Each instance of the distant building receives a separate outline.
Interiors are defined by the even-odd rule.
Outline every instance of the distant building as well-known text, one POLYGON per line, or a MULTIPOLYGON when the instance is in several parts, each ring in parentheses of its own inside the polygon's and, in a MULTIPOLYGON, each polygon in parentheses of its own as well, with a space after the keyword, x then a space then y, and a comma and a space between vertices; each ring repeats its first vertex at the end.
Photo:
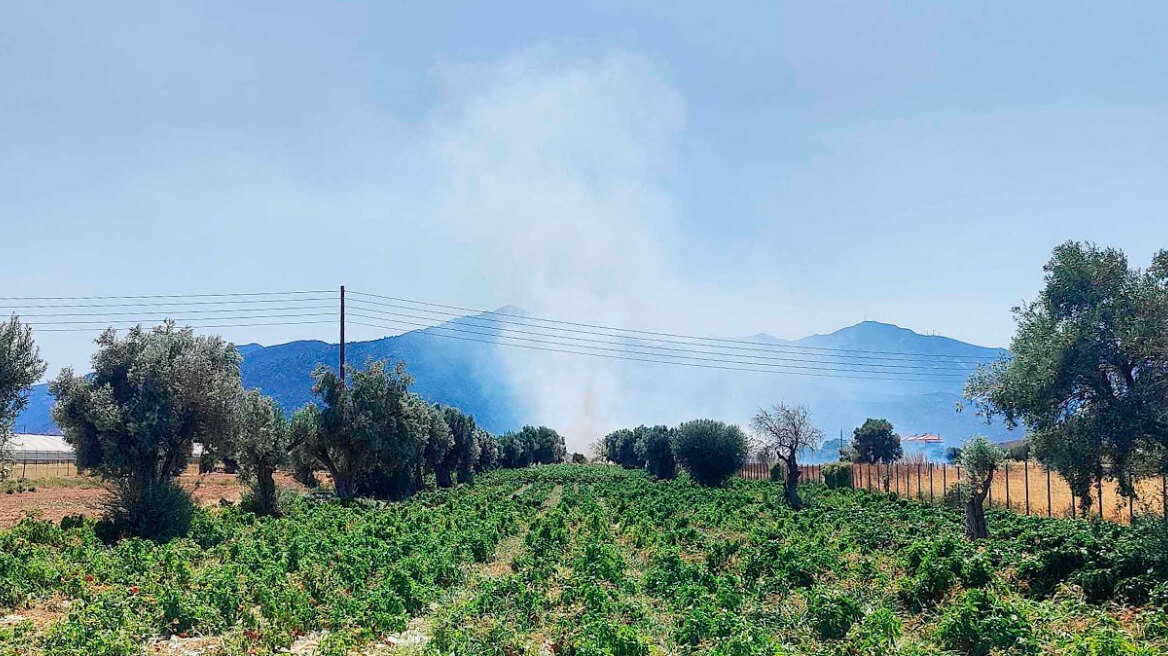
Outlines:
POLYGON ((912 443, 924 446, 935 444, 942 444, 943 440, 939 435, 931 433, 920 434, 907 436, 901 436, 901 443, 912 443))
POLYGON ((13 436, 9 446, 15 462, 70 462, 74 460, 74 450, 60 435, 19 434, 13 436))

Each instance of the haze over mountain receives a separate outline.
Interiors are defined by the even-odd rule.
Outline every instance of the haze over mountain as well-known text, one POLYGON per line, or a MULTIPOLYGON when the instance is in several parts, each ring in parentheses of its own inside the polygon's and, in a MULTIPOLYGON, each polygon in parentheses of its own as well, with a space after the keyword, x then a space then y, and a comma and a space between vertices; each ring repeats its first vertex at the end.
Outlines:
MULTIPOLYGON (((513 326, 494 322, 524 316, 521 309, 508 307, 489 313, 461 317, 433 327, 375 340, 346 344, 349 366, 363 366, 368 360, 405 360, 416 381, 414 389, 429 401, 456 405, 474 415, 480 424, 494 433, 517 429, 526 423, 546 423, 565 433, 571 449, 586 450, 592 441, 616 427, 638 423, 672 423, 704 415, 743 424, 758 406, 784 400, 806 404, 829 439, 850 437, 850 431, 868 417, 887 417, 902 435, 937 432, 949 446, 978 431, 998 440, 1020 437, 1000 424, 986 424, 971 412, 957 413, 964 378, 978 363, 1006 356, 1005 349, 981 347, 945 337, 923 335, 891 324, 867 321, 826 334, 788 341, 765 334, 704 344, 702 355, 686 366, 610 359, 514 348, 513 326), (709 367, 718 357, 733 362, 762 357, 762 366, 790 367, 787 374, 729 371, 709 367), (878 379, 870 376, 872 371, 889 372, 878 379)), ((240 344, 244 386, 261 388, 289 412, 312 399, 310 371, 318 364, 337 365, 339 345, 318 341, 297 341, 271 346, 240 344)), ((21 432, 48 433, 57 431, 48 414, 53 401, 44 384, 34 388, 27 408, 16 425, 21 432)), ((646 340, 621 339, 615 343, 619 356, 646 359, 642 349, 652 348, 646 340)), ((663 338, 658 347, 678 348, 663 338)), ((831 447, 819 457, 833 457, 831 447)))

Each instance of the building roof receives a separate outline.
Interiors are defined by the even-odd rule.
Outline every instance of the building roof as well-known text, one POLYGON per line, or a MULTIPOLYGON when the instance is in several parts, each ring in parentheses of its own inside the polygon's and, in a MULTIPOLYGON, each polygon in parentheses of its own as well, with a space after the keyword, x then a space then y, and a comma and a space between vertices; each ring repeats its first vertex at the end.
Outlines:
POLYGON ((931 433, 926 433, 917 435, 903 436, 901 439, 902 442, 913 442, 936 443, 942 443, 943 439, 939 435, 931 433))
POLYGON ((16 461, 60 461, 73 460, 74 456, 73 448, 59 435, 15 434, 9 443, 10 449, 16 461))

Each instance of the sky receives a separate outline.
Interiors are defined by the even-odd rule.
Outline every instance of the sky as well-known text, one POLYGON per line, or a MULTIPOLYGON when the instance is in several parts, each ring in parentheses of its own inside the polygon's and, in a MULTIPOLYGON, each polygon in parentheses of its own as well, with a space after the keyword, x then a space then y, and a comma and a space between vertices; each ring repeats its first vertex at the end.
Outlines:
MULTIPOLYGON (((703 334, 799 337, 873 319, 984 345, 1007 346, 1013 330, 1011 307, 1036 295, 1052 247, 1077 238, 1122 248, 1139 267, 1168 242, 1168 9, 1166 3, 665 2, 322 3, 76 3, 14 0, 0 5, 0 296, 72 296, 350 289, 480 308, 516 305, 536 314, 592 323, 703 334)), ((52 376, 61 366, 87 367, 92 334, 42 332, 37 337, 52 376)), ((221 330, 238 343, 337 338, 328 324, 221 330)), ((348 339, 378 338, 385 332, 353 325, 348 339)))

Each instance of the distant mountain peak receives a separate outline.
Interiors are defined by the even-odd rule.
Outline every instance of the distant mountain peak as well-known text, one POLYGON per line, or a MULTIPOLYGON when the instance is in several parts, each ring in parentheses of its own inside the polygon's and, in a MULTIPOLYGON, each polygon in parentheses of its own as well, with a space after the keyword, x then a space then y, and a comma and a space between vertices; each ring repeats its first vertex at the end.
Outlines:
POLYGON ((524 309, 513 305, 505 305, 487 313, 490 314, 513 315, 523 316, 527 316, 528 314, 524 309))

